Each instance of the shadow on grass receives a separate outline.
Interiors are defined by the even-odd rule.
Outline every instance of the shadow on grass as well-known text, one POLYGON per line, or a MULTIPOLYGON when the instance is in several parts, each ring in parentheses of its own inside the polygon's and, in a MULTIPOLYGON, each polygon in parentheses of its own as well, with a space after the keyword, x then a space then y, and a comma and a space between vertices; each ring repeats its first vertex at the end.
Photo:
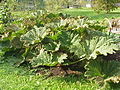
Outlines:
POLYGON ((65 81, 63 82, 70 83, 74 83, 79 82, 83 84, 86 83, 90 83, 90 81, 89 81, 82 75, 67 75, 69 76, 61 77, 55 77, 57 78, 53 77, 54 78, 59 81, 61 82, 65 81))
POLYGON ((117 83, 109 83, 110 85, 111 90, 120 90, 120 83, 115 84, 117 83))
POLYGON ((120 12, 109 12, 111 13, 107 13, 110 14, 120 14, 120 12))

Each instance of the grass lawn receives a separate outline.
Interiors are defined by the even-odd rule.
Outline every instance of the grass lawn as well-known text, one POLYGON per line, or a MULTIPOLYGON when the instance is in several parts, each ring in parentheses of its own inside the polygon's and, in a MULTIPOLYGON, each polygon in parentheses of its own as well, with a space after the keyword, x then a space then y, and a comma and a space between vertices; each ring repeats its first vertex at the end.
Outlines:
MULTIPOLYGON (((86 16, 93 20, 103 20, 105 18, 110 18, 108 19, 115 18, 120 18, 120 8, 117 9, 117 10, 110 12, 112 13, 107 14, 104 12, 103 12, 99 14, 93 11, 95 10, 88 8, 81 8, 79 9, 64 9, 57 11, 57 13, 60 12, 71 15, 72 16, 86 16)), ((22 11, 15 11, 17 12, 12 12, 12 15, 20 17, 27 17, 31 16, 30 13, 32 12, 22 11)))
POLYGON ((119 18, 120 16, 120 8, 116 10, 111 12, 112 13, 107 14, 103 12, 99 14, 93 11, 95 10, 92 9, 84 8, 82 9, 65 9, 58 11, 60 12, 72 15, 73 16, 88 16, 89 18, 95 20, 93 19, 97 20, 101 20, 105 18, 119 18))
POLYGON ((42 76, 31 74, 31 72, 29 72, 27 68, 21 68, 23 67, 19 68, 13 67, 13 66, 7 63, 3 64, 0 64, 0 90, 96 90, 98 87, 98 85, 92 82, 87 81, 83 78, 81 77, 83 76, 79 77, 72 76, 64 77, 54 77, 43 80, 43 76, 42 76))

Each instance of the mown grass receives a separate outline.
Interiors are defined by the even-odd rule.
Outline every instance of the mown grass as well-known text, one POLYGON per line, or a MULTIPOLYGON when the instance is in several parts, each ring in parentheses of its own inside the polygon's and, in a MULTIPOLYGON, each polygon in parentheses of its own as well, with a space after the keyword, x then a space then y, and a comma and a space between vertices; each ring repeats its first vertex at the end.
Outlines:
MULTIPOLYGON (((59 12, 71 15, 72 16, 86 16, 90 18, 88 19, 97 20, 103 20, 105 18, 110 18, 108 19, 115 18, 120 18, 120 8, 119 8, 115 10, 110 13, 106 14, 108 13, 103 12, 99 13, 99 14, 94 11, 93 9, 89 8, 82 8, 78 9, 63 9, 52 13, 58 13, 59 12)), ((12 15, 19 17, 27 17, 31 16, 32 11, 15 11, 17 12, 12 12, 12 15)))
POLYGON ((119 18, 120 16, 120 8, 116 9, 117 10, 110 12, 112 13, 107 14, 104 12, 99 13, 99 14, 94 11, 93 9, 87 8, 81 8, 79 9, 65 9, 58 11, 60 12, 72 15, 73 16, 86 16, 90 18, 90 19, 97 20, 103 20, 105 18, 110 18, 108 19, 115 18, 119 18))
POLYGON ((98 84, 96 84, 92 82, 90 82, 85 79, 81 76, 81 77, 70 76, 66 77, 53 77, 46 79, 43 80, 44 76, 42 76, 36 75, 32 73, 27 69, 29 68, 21 68, 23 67, 18 68, 11 65, 7 63, 3 63, 5 64, 0 64, 0 90, 96 90, 98 88, 98 84))

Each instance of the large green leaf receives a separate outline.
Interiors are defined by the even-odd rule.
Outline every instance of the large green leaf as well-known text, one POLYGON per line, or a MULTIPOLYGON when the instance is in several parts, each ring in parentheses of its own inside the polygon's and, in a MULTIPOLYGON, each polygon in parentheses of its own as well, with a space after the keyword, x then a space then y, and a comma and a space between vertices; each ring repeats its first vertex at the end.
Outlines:
POLYGON ((35 26, 34 29, 29 31, 25 34, 21 36, 21 41, 23 41, 25 45, 29 45, 41 42, 42 38, 43 40, 44 38, 48 33, 49 30, 44 27, 41 27, 39 28, 35 26))
POLYGON ((74 32, 67 31, 63 31, 61 34, 60 36, 59 34, 59 39, 58 39, 61 44, 62 47, 67 47, 68 48, 73 44, 81 41, 81 38, 79 34, 74 32))
POLYGON ((10 64, 17 66, 21 66, 20 65, 23 61, 24 63, 24 59, 20 57, 8 56, 10 57, 5 58, 5 62, 6 61, 10 64))
POLYGON ((38 54, 35 58, 34 56, 33 59, 31 61, 32 66, 47 65, 45 64, 49 65, 52 65, 56 63, 53 61, 53 55, 52 54, 48 54, 46 51, 42 50, 40 50, 39 56, 38 54))
POLYGON ((54 54, 53 54, 49 52, 49 53, 43 49, 41 49, 39 54, 35 57, 32 57, 34 58, 30 61, 32 65, 33 66, 37 66, 42 65, 51 66, 55 66, 56 64, 60 64, 64 62, 64 59, 67 59, 67 54, 62 53, 54 54))
POLYGON ((7 42, 0 42, 0 56, 2 56, 8 51, 12 48, 9 41, 5 41, 7 42))
POLYGON ((95 79, 98 80, 96 79, 100 80, 97 82, 101 82, 102 80, 105 81, 112 81, 116 83, 120 82, 120 77, 119 79, 120 75, 120 62, 118 61, 106 61, 101 59, 99 60, 92 60, 88 63, 89 64, 85 66, 87 67, 85 67, 87 71, 85 72, 85 76, 89 78, 95 79))
POLYGON ((60 46, 60 43, 57 43, 53 41, 54 42, 52 42, 45 44, 44 43, 44 48, 48 51, 54 52, 59 50, 60 46))
POLYGON ((58 63, 60 64, 64 63, 64 60, 67 59, 68 55, 63 53, 59 53, 57 56, 58 63))
POLYGON ((81 58, 82 57, 84 57, 89 60, 89 59, 93 59, 97 58, 97 55, 103 55, 107 56, 108 53, 111 54, 115 53, 115 50, 119 50, 119 46, 120 45, 116 44, 116 41, 120 38, 116 38, 116 39, 115 41, 115 37, 112 37, 107 34, 100 32, 92 31, 90 34, 89 32, 87 37, 86 35, 86 38, 83 40, 79 42, 74 42, 73 45, 72 44, 69 48, 71 53, 72 52, 76 55, 81 58))

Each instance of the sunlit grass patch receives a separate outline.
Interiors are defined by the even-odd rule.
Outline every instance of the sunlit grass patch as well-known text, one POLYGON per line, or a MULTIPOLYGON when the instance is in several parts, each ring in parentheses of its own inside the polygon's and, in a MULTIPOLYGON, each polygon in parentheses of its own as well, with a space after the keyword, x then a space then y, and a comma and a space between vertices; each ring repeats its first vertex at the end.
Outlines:
POLYGON ((97 20, 101 20, 105 18, 119 18, 120 16, 120 8, 116 10, 111 12, 112 13, 107 14, 104 12, 99 13, 99 14, 94 11, 93 9, 83 8, 84 9, 81 8, 79 9, 63 9, 61 12, 72 15, 73 16, 86 16, 90 18, 90 19, 97 20))
POLYGON ((0 64, 0 90, 96 90, 98 88, 98 84, 96 84, 92 82, 90 82, 85 79, 81 76, 81 77, 70 76, 66 77, 52 77, 45 79, 44 80, 44 76, 39 76, 29 72, 28 70, 24 68, 24 70, 22 67, 18 68, 13 66, 6 63, 4 64, 0 64))

